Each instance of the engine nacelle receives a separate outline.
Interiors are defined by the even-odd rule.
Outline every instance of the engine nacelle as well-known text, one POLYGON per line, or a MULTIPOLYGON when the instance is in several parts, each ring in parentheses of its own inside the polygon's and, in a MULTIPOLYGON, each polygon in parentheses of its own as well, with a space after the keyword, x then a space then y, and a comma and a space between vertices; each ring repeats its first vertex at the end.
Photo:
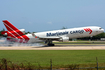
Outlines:
POLYGON ((65 42, 69 41, 69 37, 62 37, 58 40, 61 42, 65 42))
POLYGON ((25 34, 25 29, 18 29, 24 34, 25 34))

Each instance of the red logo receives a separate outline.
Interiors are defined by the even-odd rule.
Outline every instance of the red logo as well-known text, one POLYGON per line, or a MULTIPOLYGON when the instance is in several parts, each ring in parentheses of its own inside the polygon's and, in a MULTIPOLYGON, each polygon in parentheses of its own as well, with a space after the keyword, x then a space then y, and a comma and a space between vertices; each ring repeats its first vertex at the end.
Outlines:
POLYGON ((90 32, 89 34, 93 33, 92 32, 93 31, 89 28, 87 28, 83 29, 87 32, 90 32))

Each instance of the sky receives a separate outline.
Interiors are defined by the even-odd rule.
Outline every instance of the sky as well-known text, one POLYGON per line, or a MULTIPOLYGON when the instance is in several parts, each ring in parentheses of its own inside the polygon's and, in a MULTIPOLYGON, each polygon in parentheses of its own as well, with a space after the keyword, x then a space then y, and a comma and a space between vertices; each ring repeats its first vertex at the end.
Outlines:
POLYGON ((2 20, 8 20, 10 22, 19 29, 25 29, 27 33, 28 32, 40 32, 54 30, 58 30, 64 28, 62 27, 68 28, 72 28, 88 26, 99 26, 105 29, 105 0, 0 0, 0 30, 2 30, 4 28, 6 30, 2 22, 2 20))

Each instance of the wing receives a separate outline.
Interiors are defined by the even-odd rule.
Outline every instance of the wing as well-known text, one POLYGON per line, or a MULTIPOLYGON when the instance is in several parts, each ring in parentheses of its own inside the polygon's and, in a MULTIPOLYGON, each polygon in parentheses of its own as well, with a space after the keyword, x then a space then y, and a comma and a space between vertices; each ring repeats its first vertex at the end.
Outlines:
POLYGON ((55 36, 51 37, 46 37, 36 36, 33 32, 32 34, 35 38, 39 38, 41 40, 58 40, 62 37, 55 36))
POLYGON ((69 37, 65 36, 56 36, 46 37, 36 36, 33 32, 32 34, 35 38, 39 38, 41 40, 45 40, 45 41, 49 40, 54 41, 52 40, 61 41, 63 42, 64 41, 69 41, 69 37))

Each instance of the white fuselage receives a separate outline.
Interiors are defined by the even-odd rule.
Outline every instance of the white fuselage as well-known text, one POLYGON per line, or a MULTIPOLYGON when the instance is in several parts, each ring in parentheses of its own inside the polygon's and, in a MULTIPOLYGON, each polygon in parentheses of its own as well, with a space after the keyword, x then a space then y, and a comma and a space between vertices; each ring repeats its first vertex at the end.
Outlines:
POLYGON ((77 38, 86 37, 93 36, 101 33, 104 32, 104 29, 100 28, 102 27, 94 26, 83 27, 77 28, 65 29, 61 30, 57 30, 42 32, 35 33, 24 35, 25 31, 25 29, 18 29, 8 21, 7 20, 3 20, 3 24, 4 24, 7 30, 8 31, 4 31, 0 33, 3 35, 7 35, 7 40, 11 42, 27 43, 44 42, 49 46, 53 46, 55 45, 51 42, 55 40, 57 41, 61 41, 64 42, 65 41, 69 41, 69 39, 77 38))
POLYGON ((68 37, 69 39, 73 39, 73 38, 89 37, 89 36, 94 36, 101 33, 104 32, 104 29, 102 29, 101 27, 98 27, 98 26, 80 27, 80 28, 63 29, 63 30, 53 30, 54 31, 38 32, 38 33, 34 33, 35 36, 33 36, 32 34, 27 34, 27 35, 31 39, 28 41, 29 43, 31 42, 32 43, 33 42, 34 43, 34 42, 42 42, 42 41, 45 41, 45 39, 53 39, 53 38, 65 38, 65 37, 68 37), (40 40, 44 38, 44 40, 40 40), (35 37, 35 36, 37 36, 35 37), (40 39, 40 38, 42 38, 40 39))

